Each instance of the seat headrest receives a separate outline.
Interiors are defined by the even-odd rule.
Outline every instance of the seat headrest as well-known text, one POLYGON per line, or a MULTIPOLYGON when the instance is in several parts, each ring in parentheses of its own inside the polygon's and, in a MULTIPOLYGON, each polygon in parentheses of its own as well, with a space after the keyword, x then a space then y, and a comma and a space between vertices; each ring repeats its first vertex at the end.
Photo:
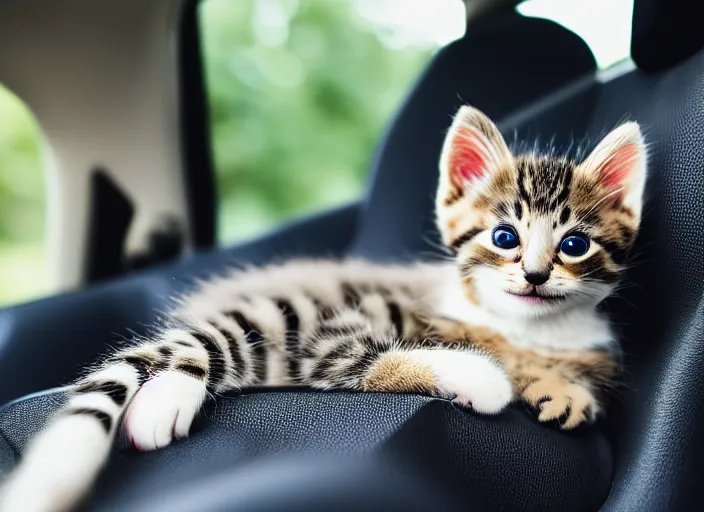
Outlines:
POLYGON ((701 3, 691 0, 635 0, 632 27, 631 55, 634 61, 639 68, 647 72, 653 72, 668 68, 683 61, 704 47, 704 32, 701 25, 701 3))

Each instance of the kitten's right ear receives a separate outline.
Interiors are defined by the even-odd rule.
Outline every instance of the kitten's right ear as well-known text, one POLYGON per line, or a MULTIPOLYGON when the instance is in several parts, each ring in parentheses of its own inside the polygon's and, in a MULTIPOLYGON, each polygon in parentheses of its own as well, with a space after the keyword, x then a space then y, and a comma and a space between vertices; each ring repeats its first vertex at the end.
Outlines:
POLYGON ((469 191, 501 168, 512 165, 513 158, 504 139, 495 124, 482 112, 470 106, 462 106, 454 117, 452 124, 445 139, 440 162, 440 176, 438 192, 438 204, 448 206, 463 197, 469 191))
POLYGON ((617 127, 604 137, 593 151, 577 169, 579 173, 595 178, 605 199, 610 198, 614 201, 619 201, 628 208, 639 218, 641 213, 646 176, 647 160, 646 146, 639 125, 635 122, 627 122, 617 127))

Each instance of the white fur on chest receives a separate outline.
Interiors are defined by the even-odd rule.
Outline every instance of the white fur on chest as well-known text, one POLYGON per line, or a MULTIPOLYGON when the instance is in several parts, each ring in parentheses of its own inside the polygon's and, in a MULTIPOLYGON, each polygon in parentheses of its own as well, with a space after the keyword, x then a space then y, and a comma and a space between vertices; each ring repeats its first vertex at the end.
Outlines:
POLYGON ((511 344, 520 348, 539 350, 585 350, 602 349, 612 347, 616 342, 614 334, 606 318, 599 314, 592 308, 579 308, 544 318, 518 318, 493 314, 470 302, 466 297, 461 285, 455 280, 449 280, 439 298, 440 302, 435 314, 470 325, 486 327, 501 335, 511 344))

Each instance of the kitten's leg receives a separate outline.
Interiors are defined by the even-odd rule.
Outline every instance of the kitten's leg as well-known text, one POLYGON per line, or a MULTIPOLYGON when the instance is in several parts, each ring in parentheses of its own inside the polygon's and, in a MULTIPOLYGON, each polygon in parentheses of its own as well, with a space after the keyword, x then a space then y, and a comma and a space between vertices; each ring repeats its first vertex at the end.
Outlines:
POLYGON ((261 385, 286 383, 288 379, 285 348, 286 330, 285 317, 276 301, 263 297, 253 297, 246 300, 240 299, 232 301, 221 311, 211 308, 196 312, 191 311, 191 319, 186 330, 174 330, 169 334, 175 343, 182 345, 193 345, 207 356, 209 367, 203 368, 197 361, 185 360, 175 365, 173 371, 164 372, 147 382, 140 388, 125 415, 125 430, 137 448, 143 450, 154 450, 168 445, 174 437, 179 438, 186 437, 194 416, 202 404, 205 391, 201 386, 198 392, 190 389, 191 382, 207 375, 207 391, 218 393, 255 384, 261 385))
POLYGON ((228 372, 227 364, 228 358, 211 325, 194 323, 193 325, 169 329, 162 335, 167 344, 164 353, 172 359, 168 367, 149 378, 144 380, 127 407, 123 420, 124 429, 132 444, 138 449, 144 451, 165 447, 175 438, 187 437, 192 422, 204 401, 208 392, 220 387, 228 372), (174 347, 178 347, 174 354, 174 347))
POLYGON ((234 386, 247 373, 235 371, 229 349, 225 346, 223 333, 211 324, 181 322, 176 326, 164 330, 156 339, 122 350, 111 357, 105 365, 77 383, 71 391, 68 403, 31 442, 21 462, 0 491, 0 512, 24 511, 39 512, 71 510, 86 494, 107 458, 123 413, 129 408, 126 421, 128 434, 136 446, 143 449, 152 449, 167 445, 174 435, 180 437, 187 435, 191 422, 204 401, 208 389, 217 390, 224 386, 234 386))
POLYGON ((173 315, 172 326, 162 331, 154 341, 145 342, 115 354, 104 366, 78 383, 67 404, 31 442, 21 462, 0 491, 0 512, 69 510, 86 494, 106 460, 123 414, 126 433, 137 448, 149 451, 168 445, 174 437, 186 437, 193 420, 209 391, 218 392, 254 384, 274 384, 300 381, 298 348, 299 340, 309 338, 317 329, 320 319, 332 315, 332 309, 320 301, 300 292, 287 294, 285 298, 262 297, 238 298, 219 301, 220 311, 209 301, 193 300, 173 315))
POLYGON ((594 351, 555 351, 551 354, 539 354, 533 351, 512 347, 500 336, 486 328, 471 326, 444 319, 432 319, 433 332, 446 340, 471 344, 489 352, 503 364, 512 380, 516 394, 536 411, 540 422, 557 421, 561 429, 569 430, 594 421, 601 409, 596 390, 601 386, 607 386, 612 383, 617 372, 617 365, 611 354, 594 351))
POLYGON ((451 399, 460 406, 471 408, 483 414, 495 414, 503 410, 513 397, 511 381, 501 367, 487 355, 470 349, 458 350, 438 348, 417 348, 373 331, 362 314, 348 311, 326 323, 321 329, 318 337, 304 347, 305 379, 314 387, 325 389, 344 388, 368 391, 408 393, 419 393, 451 399))
POLYGON ((71 393, 68 403, 31 442, 19 465, 4 484, 0 494, 0 511, 5 512, 19 511, 38 512, 70 510, 89 488, 108 455, 121 413, 139 386, 139 372, 130 362, 121 362, 98 371, 87 378, 71 393))

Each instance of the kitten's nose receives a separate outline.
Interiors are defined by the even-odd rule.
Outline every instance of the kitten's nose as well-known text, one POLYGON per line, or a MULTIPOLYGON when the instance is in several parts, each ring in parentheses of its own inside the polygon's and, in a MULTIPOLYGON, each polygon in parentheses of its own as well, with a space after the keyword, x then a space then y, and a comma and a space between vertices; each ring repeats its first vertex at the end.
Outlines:
POLYGON ((524 275, 525 280, 530 284, 536 286, 542 285, 548 280, 550 276, 550 271, 546 272, 526 272, 524 275))

